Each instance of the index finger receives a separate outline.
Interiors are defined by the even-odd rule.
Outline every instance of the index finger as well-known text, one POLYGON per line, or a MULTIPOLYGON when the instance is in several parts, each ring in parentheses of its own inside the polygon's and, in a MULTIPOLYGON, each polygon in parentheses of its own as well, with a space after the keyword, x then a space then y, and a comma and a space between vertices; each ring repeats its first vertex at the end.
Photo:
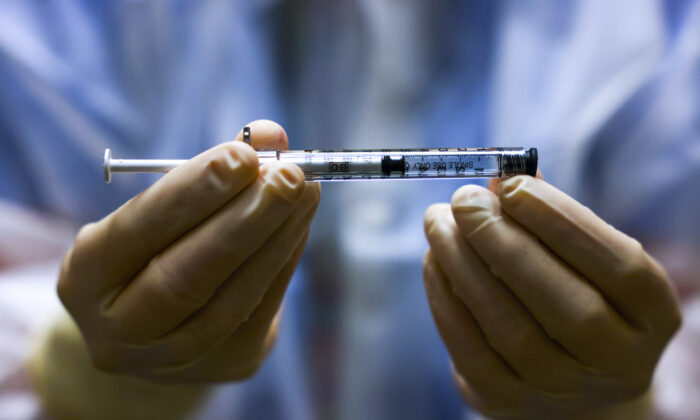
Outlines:
POLYGON ((675 308, 675 302, 662 268, 645 252, 639 242, 619 231, 598 217, 589 209, 543 180, 527 177, 516 177, 499 183, 498 194, 503 210, 541 240, 555 253, 595 285, 624 317, 640 326, 659 320, 658 313, 654 313, 655 307, 667 315, 670 308, 675 308))

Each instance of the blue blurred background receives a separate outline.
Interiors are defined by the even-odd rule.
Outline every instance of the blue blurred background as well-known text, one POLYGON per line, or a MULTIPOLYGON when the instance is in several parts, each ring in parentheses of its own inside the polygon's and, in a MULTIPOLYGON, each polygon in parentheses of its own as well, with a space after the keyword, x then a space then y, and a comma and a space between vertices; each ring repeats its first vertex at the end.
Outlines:
MULTIPOLYGON (((513 146, 538 147, 544 178, 590 207, 608 222, 636 237, 665 263, 685 297, 696 292, 700 235, 700 9, 697 1, 624 0, 614 1, 418 1, 363 0, 115 1, 64 0, 60 2, 0 0, 0 199, 77 225, 101 218, 157 179, 149 175, 120 175, 106 186, 100 168, 104 148, 111 148, 115 156, 139 158, 187 158, 234 136, 247 122, 265 117, 285 126, 292 148, 369 148, 513 146)), ((467 412, 453 386, 447 356, 433 325, 422 289, 420 263, 427 245, 422 234, 422 214, 431 203, 449 200, 460 180, 327 184, 303 262, 292 283, 278 347, 259 375, 248 383, 221 387, 206 416, 306 418, 310 416, 348 418, 456 418, 467 412)))

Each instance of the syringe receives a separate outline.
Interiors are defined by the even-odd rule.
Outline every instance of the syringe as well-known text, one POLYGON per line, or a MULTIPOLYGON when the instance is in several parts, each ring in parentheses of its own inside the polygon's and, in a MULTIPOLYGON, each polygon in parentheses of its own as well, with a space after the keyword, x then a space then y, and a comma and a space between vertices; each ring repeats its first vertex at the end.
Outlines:
MULTIPOLYGON (((500 147, 496 148, 464 148, 408 149, 347 150, 257 150, 260 165, 277 160, 293 163, 301 167, 307 181, 336 181, 386 179, 439 179, 508 177, 523 174, 536 175, 538 159, 537 149, 533 148, 526 150, 521 147, 500 147)), ((168 172, 187 160, 136 159, 112 159, 111 149, 106 149, 103 166, 105 181, 110 183, 113 172, 168 172)))

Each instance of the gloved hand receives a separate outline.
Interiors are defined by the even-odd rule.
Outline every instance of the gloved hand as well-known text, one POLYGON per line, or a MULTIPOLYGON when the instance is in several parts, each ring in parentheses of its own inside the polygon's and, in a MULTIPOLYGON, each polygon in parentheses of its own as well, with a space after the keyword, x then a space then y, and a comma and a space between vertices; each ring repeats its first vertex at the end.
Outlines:
POLYGON ((471 185, 460 188, 453 196, 451 204, 435 204, 425 214, 425 230, 430 246, 424 260, 424 281, 431 309, 440 333, 450 353, 457 383, 466 400, 485 415, 496 418, 571 418, 642 394, 649 387, 655 365, 662 351, 680 324, 680 312, 663 268, 636 241, 610 226, 585 207, 541 179, 519 176, 500 182, 492 182, 489 190, 471 185))
MULTIPOLYGON (((59 296, 81 329, 95 366, 103 370, 164 381, 225 381, 246 378, 256 371, 273 343, 276 333, 276 315, 288 283, 302 254, 310 225, 320 197, 319 183, 305 183, 302 171, 293 164, 276 162, 259 167, 254 148, 242 142, 242 132, 235 141, 214 147, 173 170, 149 188, 100 221, 84 226, 63 262, 58 285, 59 296)), ((269 120, 250 123, 252 144, 258 148, 288 148, 288 142, 283 129, 269 120)))

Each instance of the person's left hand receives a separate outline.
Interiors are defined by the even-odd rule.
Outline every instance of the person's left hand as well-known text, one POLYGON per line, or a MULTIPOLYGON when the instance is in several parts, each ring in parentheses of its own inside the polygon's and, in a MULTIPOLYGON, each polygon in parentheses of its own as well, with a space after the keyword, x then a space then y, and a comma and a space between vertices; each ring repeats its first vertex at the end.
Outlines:
POLYGON ((498 418, 557 418, 592 412, 596 409, 637 397, 648 388, 659 356, 680 324, 680 313, 663 268, 636 241, 610 226, 585 207, 541 179, 520 176, 490 184, 490 190, 471 185, 460 188, 453 196, 451 205, 439 204, 430 207, 425 214, 425 230, 431 248, 424 258, 424 280, 430 306, 438 328, 451 356, 458 385, 466 400, 475 408, 488 416, 498 418))

